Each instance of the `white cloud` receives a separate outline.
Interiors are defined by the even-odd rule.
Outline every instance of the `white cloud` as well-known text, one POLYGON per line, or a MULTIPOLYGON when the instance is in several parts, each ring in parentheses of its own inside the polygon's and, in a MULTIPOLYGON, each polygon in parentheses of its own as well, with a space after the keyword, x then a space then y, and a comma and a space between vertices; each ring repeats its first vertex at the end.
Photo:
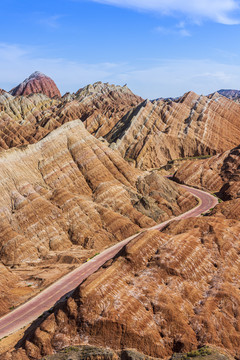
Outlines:
POLYGON ((176 26, 176 28, 171 28, 160 26, 158 26, 155 30, 159 33, 163 35, 179 35, 183 37, 190 37, 191 35, 191 34, 188 30, 183 27, 183 28, 176 26))
POLYGON ((165 97, 174 97, 179 96, 190 90, 194 91, 199 94, 207 94, 218 90, 222 88, 231 88, 239 89, 240 85, 240 65, 228 65, 209 60, 181 59, 167 59, 159 61, 158 65, 142 69, 134 70, 126 74, 123 78, 126 83, 128 83, 132 90, 138 93, 144 97, 152 98, 165 97))
POLYGON ((26 54, 27 54, 27 50, 23 48, 18 45, 13 44, 1 43, 0 44, 0 59, 2 59, 4 61, 10 61, 14 60, 14 61, 19 58, 26 54))
POLYGON ((60 24, 59 25, 59 20, 64 16, 62 15, 54 15, 50 16, 42 16, 38 21, 39 24, 50 28, 55 29, 59 28, 60 24))
POLYGON ((222 63, 208 60, 184 59, 145 59, 145 66, 125 63, 100 63, 86 64, 61 58, 43 58, 31 55, 36 52, 36 49, 23 47, 18 45, 0 44, 0 87, 9 90, 25 79, 34 71, 38 70, 53 78, 62 93, 69 91, 74 92, 86 85, 98 81, 108 82, 123 85, 127 83, 131 90, 145 98, 172 97, 181 95, 187 91, 192 90, 200 94, 207 94, 222 88, 234 88, 239 89, 240 85, 240 65, 229 65, 222 63))
POLYGON ((220 23, 228 25, 239 24, 240 22, 240 17, 235 17, 236 11, 240 10, 239 9, 239 0, 170 0, 90 0, 99 3, 113 5, 121 7, 131 8, 139 10, 144 10, 158 12, 164 15, 171 15, 182 14, 188 17, 197 22, 203 19, 208 19, 220 23))

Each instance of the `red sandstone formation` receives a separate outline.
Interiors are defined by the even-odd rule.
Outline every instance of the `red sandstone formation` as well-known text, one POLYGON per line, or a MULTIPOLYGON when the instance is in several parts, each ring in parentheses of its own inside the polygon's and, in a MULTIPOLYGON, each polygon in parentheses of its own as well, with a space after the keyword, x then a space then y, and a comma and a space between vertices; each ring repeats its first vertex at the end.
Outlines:
POLYGON ((36 71, 21 83, 10 91, 9 93, 14 96, 26 96, 33 93, 40 93, 44 94, 50 98, 52 98, 56 96, 61 97, 61 94, 54 81, 49 77, 40 72, 36 71))

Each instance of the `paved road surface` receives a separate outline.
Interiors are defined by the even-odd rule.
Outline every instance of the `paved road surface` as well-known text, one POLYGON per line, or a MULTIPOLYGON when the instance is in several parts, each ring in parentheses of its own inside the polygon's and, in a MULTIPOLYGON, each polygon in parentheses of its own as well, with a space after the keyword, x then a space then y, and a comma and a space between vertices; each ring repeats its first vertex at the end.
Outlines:
MULTIPOLYGON (((119 243, 106 250, 88 262, 66 275, 43 291, 35 297, 26 303, 22 305, 0 319, 0 339, 20 329, 24 326, 30 323, 41 315, 45 311, 49 309, 62 297, 77 287, 80 283, 104 264, 108 260, 114 257, 124 245, 140 234, 136 234, 119 243)), ((168 223, 173 220, 199 216, 202 213, 214 207, 219 201, 213 196, 205 192, 182 185, 182 186, 199 199, 199 203, 197 207, 179 216, 151 228, 160 230, 168 223)))

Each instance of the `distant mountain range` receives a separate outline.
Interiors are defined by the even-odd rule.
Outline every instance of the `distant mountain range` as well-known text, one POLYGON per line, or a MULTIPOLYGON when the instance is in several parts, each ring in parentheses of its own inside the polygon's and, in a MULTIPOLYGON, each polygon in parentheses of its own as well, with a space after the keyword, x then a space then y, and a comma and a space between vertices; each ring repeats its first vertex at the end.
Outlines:
MULTIPOLYGON (((229 99, 236 101, 240 101, 240 90, 228 89, 221 89, 206 96, 210 96, 216 93, 217 93, 229 99)), ((153 100, 163 100, 176 101, 180 99, 181 97, 181 96, 179 97, 169 97, 165 98, 161 97, 153 100)))
POLYGON ((239 101, 240 97, 240 90, 226 89, 222 89, 218 91, 217 91, 220 95, 224 96, 232 100, 236 100, 238 99, 239 101))

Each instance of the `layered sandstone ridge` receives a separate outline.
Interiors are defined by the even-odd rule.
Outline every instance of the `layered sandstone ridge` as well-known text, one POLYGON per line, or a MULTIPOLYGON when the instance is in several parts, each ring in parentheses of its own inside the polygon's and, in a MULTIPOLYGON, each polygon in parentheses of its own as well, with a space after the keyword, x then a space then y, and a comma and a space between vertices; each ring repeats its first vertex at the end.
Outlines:
POLYGON ((84 123, 86 128, 97 137, 105 136, 112 128, 123 116, 128 111, 142 101, 142 98, 135 95, 125 86, 123 87, 98 82, 80 89, 76 94, 65 94, 61 99, 57 98, 51 99, 43 94, 32 94, 28 96, 21 96, 15 97, 5 92, 0 95, 0 149, 4 150, 12 147, 16 147, 37 142, 53 130, 72 120, 81 119, 84 123))
POLYGON ((42 261, 56 255, 61 253, 61 258, 64 263, 64 252, 66 252, 66 261, 71 262, 71 249, 90 250, 98 251, 128 237, 143 228, 149 227, 187 210, 196 204, 194 198, 166 179, 154 173, 145 173, 133 168, 116 153, 89 133, 80 120, 67 123, 37 143, 21 149, 11 149, 0 154, 0 192, 1 196, 0 215, 0 261, 7 266, 16 267, 24 263, 39 267, 42 261))
POLYGON ((62 97, 61 96, 60 92, 55 83, 51 78, 42 73, 38 71, 36 71, 21 83, 10 91, 9 93, 14 96, 24 96, 35 93, 41 93, 51 98, 56 97, 54 96, 60 97, 62 97))
POLYGON ((240 316, 238 310, 240 306, 240 281, 239 277, 240 265, 240 221, 218 217, 193 218, 170 223, 164 233, 154 230, 143 233, 129 243, 120 254, 106 264, 78 287, 73 295, 63 304, 56 307, 48 317, 44 319, 34 332, 25 339, 20 348, 4 356, 4 360, 40 359, 44 356, 52 354, 68 346, 87 344, 106 347, 114 350, 132 348, 147 355, 162 358, 169 357, 174 352, 188 352, 206 344, 213 345, 227 350, 234 356, 238 356, 240 349, 240 316))
POLYGON ((134 162, 136 166, 145 169, 155 167, 166 164, 169 160, 192 156, 213 155, 230 149, 239 144, 240 132, 240 118, 239 105, 217 93, 208 97, 198 95, 191 92, 176 100, 164 100, 146 101, 135 95, 125 86, 117 86, 106 83, 97 82, 81 89, 74 94, 67 93, 61 98, 50 99, 44 94, 32 94, 28 96, 13 97, 7 92, 0 95, 0 148, 5 149, 37 142, 47 134, 67 122, 77 119, 82 120, 89 131, 98 138, 103 137, 109 141, 112 148, 118 149, 123 157, 134 162))
POLYGON ((157 167, 164 164, 169 160, 192 156, 211 155, 228 150, 239 144, 240 132, 240 106, 232 101, 218 94, 208 97, 198 95, 192 92, 188 92, 182 97, 174 101, 168 100, 145 101, 133 109, 120 120, 107 135, 106 139, 111 143, 111 147, 119 150, 123 157, 135 160, 138 167, 145 168, 157 167))
POLYGON ((179 168, 179 170, 174 174, 174 178, 178 181, 183 182, 190 185, 204 188, 214 192, 218 192, 220 197, 226 200, 234 199, 240 197, 240 145, 233 149, 207 159, 195 161, 189 161, 179 168))

